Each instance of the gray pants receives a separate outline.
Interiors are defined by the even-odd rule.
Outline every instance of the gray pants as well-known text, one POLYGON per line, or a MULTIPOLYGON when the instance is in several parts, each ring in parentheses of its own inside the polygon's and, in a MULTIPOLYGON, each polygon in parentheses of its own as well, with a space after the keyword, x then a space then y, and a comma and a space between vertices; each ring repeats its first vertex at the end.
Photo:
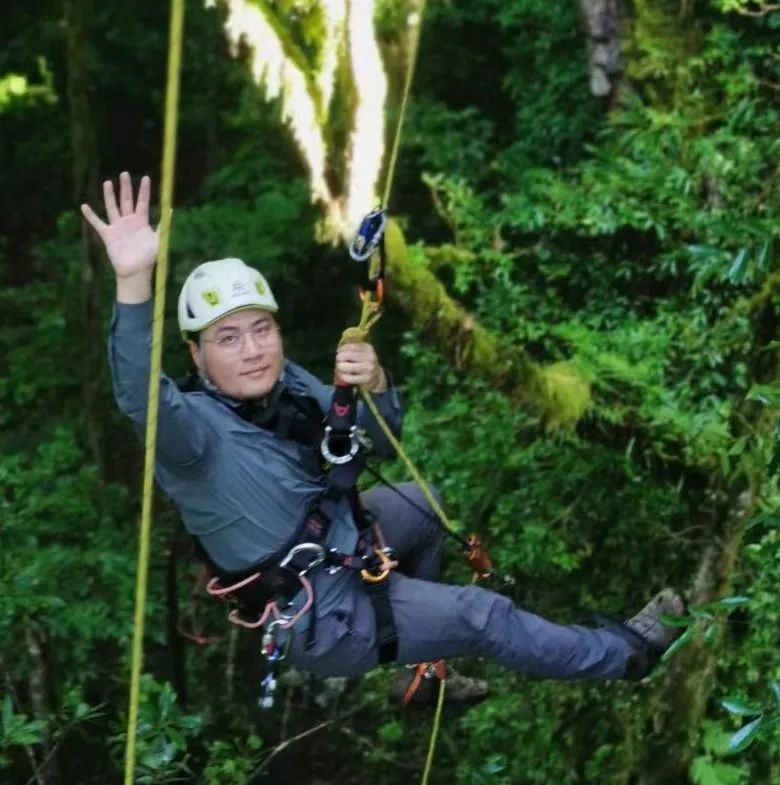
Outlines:
MULTIPOLYGON (((440 527, 427 516, 389 488, 379 486, 363 494, 363 503, 377 518, 387 544, 398 551, 400 567, 391 574, 389 588, 398 641, 398 662, 406 664, 463 656, 485 656, 503 665, 536 677, 563 679, 607 679, 623 677, 630 648, 624 639, 608 630, 556 624, 514 606, 508 598, 474 585, 455 586, 435 582, 439 572, 444 535, 440 527)), ((341 606, 317 620, 316 645, 306 652, 304 630, 296 630, 290 648, 290 658, 297 666, 328 676, 356 676, 373 668, 378 662, 373 607, 356 572, 341 606)), ((395 486, 424 511, 430 509, 419 488, 413 482, 395 486)))

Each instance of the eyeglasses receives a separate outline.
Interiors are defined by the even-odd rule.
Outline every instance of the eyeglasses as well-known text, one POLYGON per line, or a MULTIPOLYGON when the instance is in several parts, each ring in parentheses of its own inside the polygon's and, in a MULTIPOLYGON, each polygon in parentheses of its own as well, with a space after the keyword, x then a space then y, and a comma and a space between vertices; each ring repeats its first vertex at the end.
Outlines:
POLYGON ((276 324, 272 323, 264 323, 255 327, 248 331, 244 332, 237 331, 225 334, 215 339, 200 339, 206 343, 215 343, 220 350, 231 353, 238 352, 243 347, 245 336, 251 336, 255 344, 261 347, 266 347, 271 345, 275 342, 278 332, 278 328, 276 324))

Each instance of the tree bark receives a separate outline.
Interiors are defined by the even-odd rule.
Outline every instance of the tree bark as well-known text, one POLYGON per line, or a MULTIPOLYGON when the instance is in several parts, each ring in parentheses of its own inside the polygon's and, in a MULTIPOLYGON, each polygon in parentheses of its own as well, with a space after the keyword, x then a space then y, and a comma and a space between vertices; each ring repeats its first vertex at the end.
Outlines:
MULTIPOLYGON (((87 60, 88 44, 87 25, 91 9, 91 0, 65 0, 65 14, 67 51, 67 82, 73 168, 73 190, 74 210, 83 202, 96 203, 98 199, 98 163, 96 137, 88 93, 88 77, 87 60)), ((81 221, 81 240, 83 260, 82 275, 83 362, 81 383, 88 437, 93 459, 102 477, 106 478, 107 470, 106 453, 101 414, 102 410, 100 390, 104 388, 104 374, 99 302, 100 261, 97 247, 86 223, 81 221)))
POLYGON ((166 556, 166 627, 168 648, 171 654, 172 678, 179 705, 186 709, 188 702, 188 686, 186 670, 186 651, 183 638, 179 631, 180 617, 178 589, 178 554, 177 533, 179 525, 178 519, 173 518, 166 556))
POLYGON ((622 12, 620 0, 579 0, 587 42, 589 60, 590 86, 591 93, 598 97, 615 97, 624 72, 624 63, 622 53, 622 12))
POLYGON ((36 780, 43 785, 57 785, 62 781, 58 757, 53 747, 55 743, 48 729, 48 724, 51 718, 51 709, 49 697, 50 673, 49 662, 45 652, 45 633, 42 633, 31 623, 25 630, 26 647, 30 660, 30 674, 28 680, 29 697, 34 717, 47 723, 47 727, 43 732, 41 741, 42 763, 36 773, 36 780))

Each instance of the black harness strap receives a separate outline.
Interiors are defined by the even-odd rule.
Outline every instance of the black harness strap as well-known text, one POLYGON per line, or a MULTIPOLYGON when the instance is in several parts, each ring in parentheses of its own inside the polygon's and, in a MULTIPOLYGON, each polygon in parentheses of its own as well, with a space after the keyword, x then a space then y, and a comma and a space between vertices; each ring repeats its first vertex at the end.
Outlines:
MULTIPOLYGON (((311 562, 311 553, 304 551, 293 556, 283 568, 280 564, 295 546, 305 543, 320 545, 324 550, 324 565, 363 570, 379 575, 379 559, 374 555, 373 516, 362 507, 356 485, 358 476, 365 465, 365 457, 359 453, 351 461, 328 467, 320 453, 325 424, 322 411, 314 398, 278 388, 263 400, 243 402, 235 411, 243 419, 284 439, 289 439, 309 449, 307 471, 320 478, 326 472, 327 485, 320 499, 309 512, 288 542, 274 554, 248 569, 238 572, 227 572, 214 563, 198 539, 194 537, 196 554, 225 586, 240 582, 254 573, 260 573, 260 577, 229 593, 228 600, 245 618, 259 618, 268 602, 276 601, 280 608, 287 607, 301 590, 299 572, 308 568, 311 562), (344 554, 326 547, 335 504, 346 495, 358 530, 358 551, 354 554, 344 554)), ((374 611, 380 663, 393 662, 397 657, 397 633, 390 601, 387 577, 375 582, 363 581, 374 611)), ((309 650, 316 642, 316 594, 309 612, 309 624, 305 646, 309 650)), ((185 392, 204 390, 196 374, 178 385, 185 392)))
POLYGON ((389 583, 386 579, 376 583, 365 583, 365 589, 372 603, 376 622, 376 635, 380 665, 396 661, 398 650, 398 636, 389 595, 389 583))

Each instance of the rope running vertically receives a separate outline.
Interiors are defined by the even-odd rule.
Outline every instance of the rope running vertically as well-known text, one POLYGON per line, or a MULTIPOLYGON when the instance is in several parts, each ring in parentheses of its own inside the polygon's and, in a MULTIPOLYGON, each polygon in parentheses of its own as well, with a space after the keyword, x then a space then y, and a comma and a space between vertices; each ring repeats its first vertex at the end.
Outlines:
MULTIPOLYGON (((411 37, 409 60, 396 129, 385 181, 385 186, 381 204, 383 208, 388 210, 404 121, 417 62, 417 58, 427 0, 421 0, 411 37)), ((371 395, 361 388, 361 396, 375 419, 394 448, 397 454, 417 483, 427 501, 445 527, 454 532, 455 528, 433 494, 430 488, 404 450, 375 405, 371 395)), ((343 333, 340 344, 367 339, 369 330, 378 319, 381 312, 381 303, 373 299, 371 292, 364 293, 360 323, 357 327, 349 328, 343 333)), ((432 770, 436 743, 440 726, 446 683, 446 678, 442 678, 439 683, 439 690, 434 718, 421 785, 427 785, 432 770)))
POLYGON ((168 56, 162 167, 160 239, 155 279, 154 311, 145 439, 145 458, 135 594, 135 604, 127 733, 125 756, 124 785, 133 785, 135 765, 141 670, 143 661, 143 643, 149 560, 154 468, 161 368, 161 354, 173 188, 174 178, 183 23, 185 0, 172 0, 170 22, 170 35, 168 56))

